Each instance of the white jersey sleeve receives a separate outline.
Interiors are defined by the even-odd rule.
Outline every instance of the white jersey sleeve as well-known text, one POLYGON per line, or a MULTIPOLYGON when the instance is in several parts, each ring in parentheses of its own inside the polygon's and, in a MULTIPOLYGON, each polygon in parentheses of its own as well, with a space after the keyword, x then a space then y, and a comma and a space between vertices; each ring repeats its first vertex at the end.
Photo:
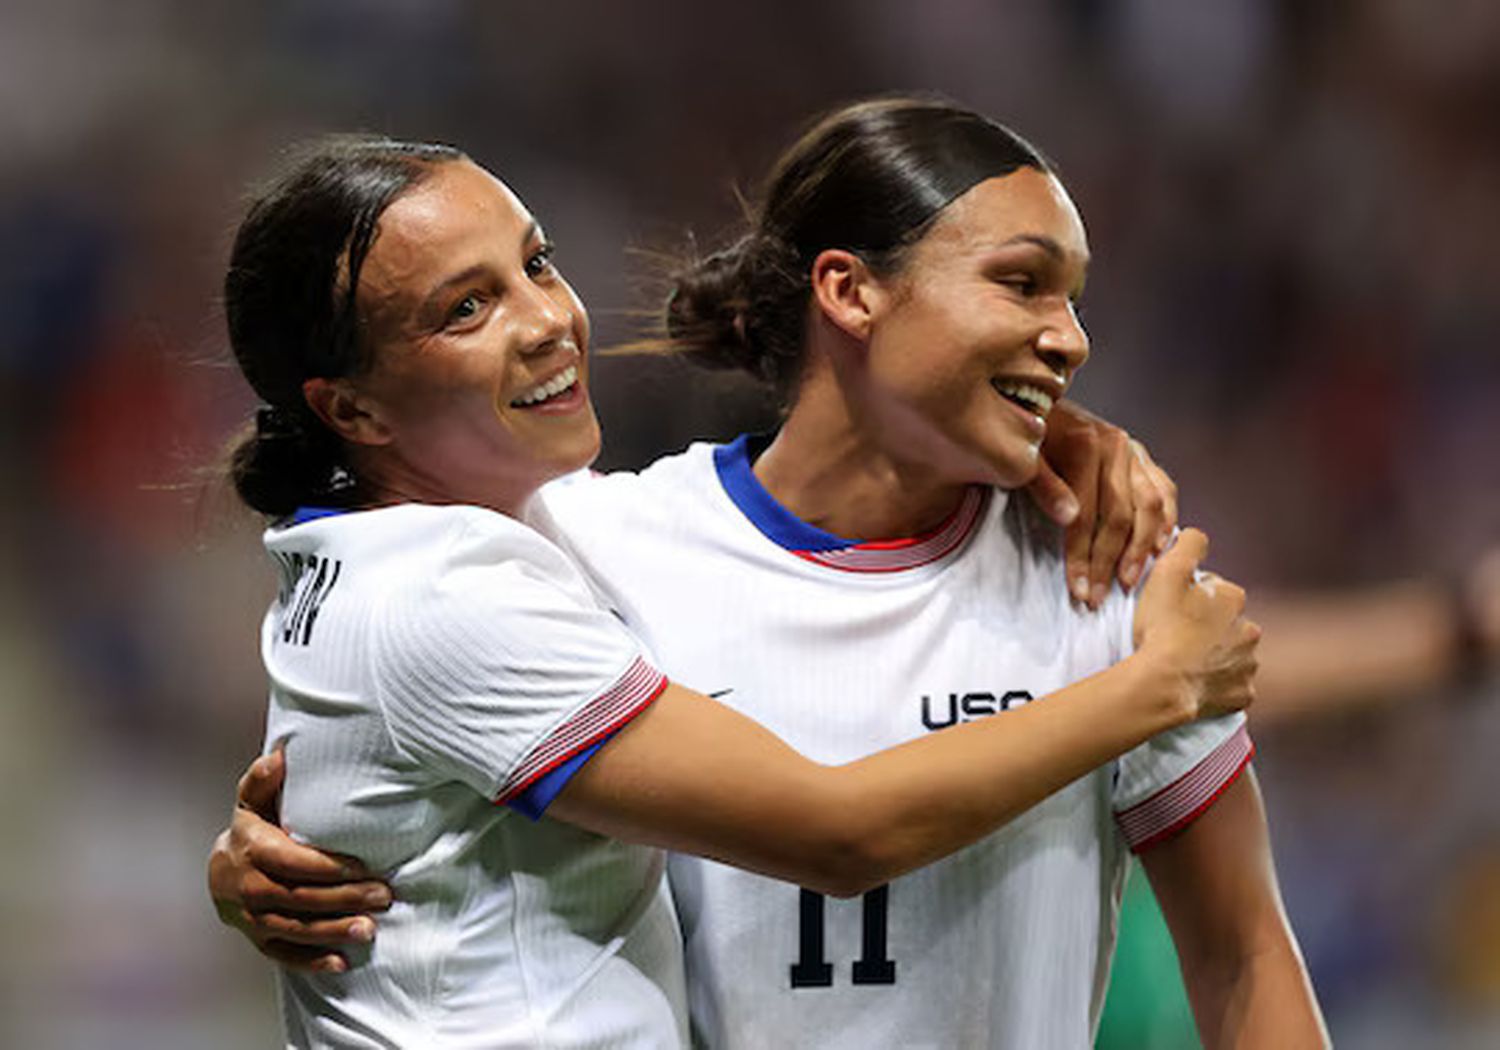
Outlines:
POLYGON ((373 686, 395 746, 417 763, 503 803, 549 771, 627 722, 663 690, 666 678, 645 660, 638 643, 618 620, 596 604, 583 581, 561 553, 522 525, 478 519, 450 542, 438 570, 397 590, 372 616, 373 686))
MULTIPOLYGON (((1242 713, 1226 716, 1201 720, 1161 733, 1123 755, 1118 763, 1111 798, 1116 823, 1132 851, 1138 852, 1181 831, 1206 810, 1238 776, 1255 752, 1242 713)), ((1115 590, 1109 614, 1118 617, 1115 627, 1120 659, 1134 652, 1133 629, 1138 588, 1127 598, 1115 590)))

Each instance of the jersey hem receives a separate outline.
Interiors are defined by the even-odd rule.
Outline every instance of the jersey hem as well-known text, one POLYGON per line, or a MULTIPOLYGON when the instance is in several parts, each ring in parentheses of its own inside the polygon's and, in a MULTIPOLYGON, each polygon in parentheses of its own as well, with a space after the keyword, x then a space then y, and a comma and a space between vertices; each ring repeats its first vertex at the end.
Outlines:
POLYGON ((587 748, 608 736, 630 721, 663 693, 670 682, 663 673, 638 656, 613 684, 588 703, 555 732, 535 748, 532 752, 502 783, 493 800, 496 804, 505 804, 524 792, 538 780, 587 748))
POLYGON ((1254 756, 1255 746, 1243 724, 1186 774, 1146 799, 1118 813, 1116 820, 1132 852, 1139 853, 1179 833, 1211 807, 1234 782, 1254 756))

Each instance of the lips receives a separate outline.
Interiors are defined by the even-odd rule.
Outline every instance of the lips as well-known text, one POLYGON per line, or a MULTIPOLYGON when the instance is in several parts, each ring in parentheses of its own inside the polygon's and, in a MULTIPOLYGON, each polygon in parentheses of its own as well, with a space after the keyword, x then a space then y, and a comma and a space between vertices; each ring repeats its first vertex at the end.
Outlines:
POLYGON ((542 404, 565 393, 576 384, 578 377, 578 369, 576 365, 571 365, 545 382, 527 391, 510 402, 511 407, 526 408, 542 404))

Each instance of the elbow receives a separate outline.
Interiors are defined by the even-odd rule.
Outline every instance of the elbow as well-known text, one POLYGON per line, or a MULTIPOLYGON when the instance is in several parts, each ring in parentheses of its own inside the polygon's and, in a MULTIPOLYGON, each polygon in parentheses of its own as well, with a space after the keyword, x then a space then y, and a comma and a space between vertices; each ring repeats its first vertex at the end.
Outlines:
POLYGON ((935 839, 928 814, 885 792, 873 791, 859 764, 827 770, 832 776, 802 794, 801 821, 795 840, 782 839, 782 844, 794 852, 787 877, 804 887, 831 897, 848 898, 859 896, 941 855, 934 851, 935 839))
POLYGON ((889 881, 889 876, 874 876, 858 870, 820 872, 819 877, 800 883, 805 887, 832 898, 845 899, 858 897, 889 881))
POLYGON ((841 899, 855 898, 889 881, 889 877, 872 876, 858 870, 834 870, 824 866, 815 871, 810 871, 807 875, 796 880, 800 886, 832 898, 841 899))
POLYGON ((833 898, 855 898, 888 882, 914 865, 900 863, 899 852, 886 829, 862 827, 856 822, 846 822, 820 836, 804 858, 807 862, 796 878, 800 885, 833 898))

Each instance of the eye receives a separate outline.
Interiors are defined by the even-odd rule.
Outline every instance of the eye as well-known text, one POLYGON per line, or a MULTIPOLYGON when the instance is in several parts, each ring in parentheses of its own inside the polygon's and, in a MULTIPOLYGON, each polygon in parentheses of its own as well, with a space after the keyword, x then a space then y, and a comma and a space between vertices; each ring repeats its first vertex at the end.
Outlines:
POLYGON ((525 261, 525 270, 529 277, 536 278, 542 276, 552 269, 555 246, 550 242, 545 242, 532 254, 525 261))
POLYGON ((1029 297, 1037 293, 1040 283, 1030 274, 1009 274, 998 278, 998 283, 1005 287, 1009 288, 1024 297, 1029 297))
POLYGON ((450 309, 445 319, 445 324, 449 326, 460 325, 472 320, 480 314, 484 301, 482 296, 476 292, 470 292, 458 300, 450 309))

